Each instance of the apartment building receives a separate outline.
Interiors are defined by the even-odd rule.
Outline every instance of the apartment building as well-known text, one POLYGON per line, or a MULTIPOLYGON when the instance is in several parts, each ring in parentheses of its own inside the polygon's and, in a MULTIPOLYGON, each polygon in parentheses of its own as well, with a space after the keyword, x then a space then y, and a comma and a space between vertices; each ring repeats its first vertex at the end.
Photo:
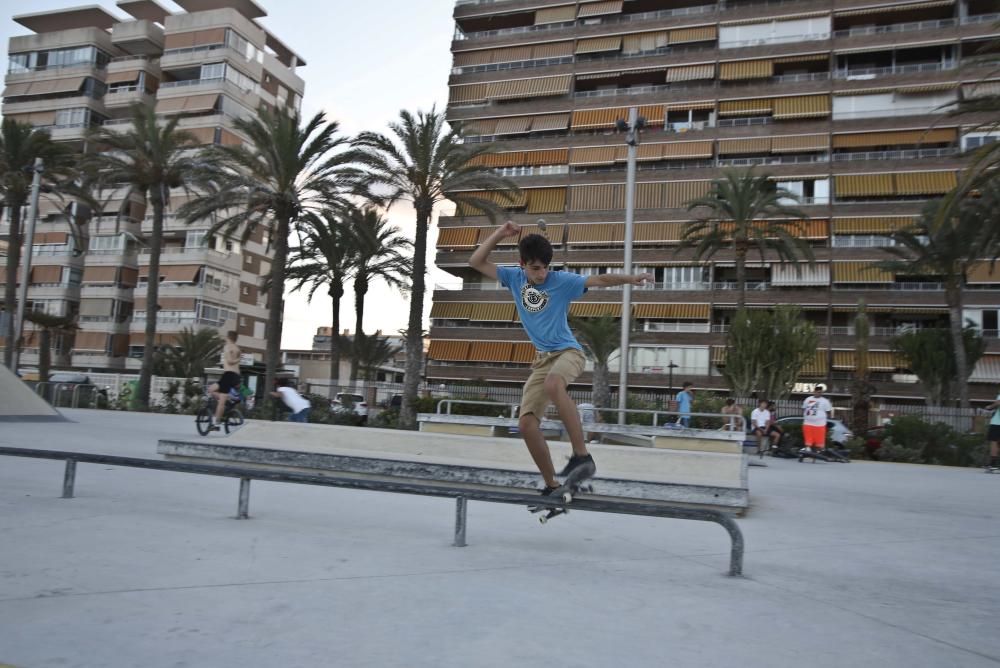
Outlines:
MULTIPOLYGON (((799 196, 808 218, 799 229, 815 255, 815 264, 796 266, 770 256, 750 258, 747 303, 751 309, 798 303, 820 332, 820 348, 800 376, 803 383, 828 381, 834 393, 847 394, 855 364, 853 319, 860 299, 867 303, 872 326, 870 363, 881 398, 914 398, 921 394, 909 369, 890 351, 890 337, 909 328, 944 327, 948 321, 940 277, 902 275, 875 268, 892 231, 910 223, 927 202, 952 188, 963 165, 961 151, 997 139, 971 130, 976 118, 945 118, 940 108, 962 96, 1000 92, 1000 74, 974 65, 977 53, 1000 33, 996 0, 727 0, 706 4, 706 0, 458 0, 447 118, 469 141, 494 144, 487 163, 516 181, 524 191, 507 211, 530 234, 541 217, 555 249, 554 266, 586 275, 621 270, 623 264, 626 157, 625 134, 615 127, 634 105, 647 122, 639 144, 634 233, 634 268, 654 274, 654 284, 633 291, 631 317, 636 328, 628 353, 632 388, 666 388, 669 376, 708 388, 723 388, 726 331, 737 302, 733 255, 725 252, 699 263, 690 250, 677 251, 684 222, 693 219, 683 203, 706 192, 722 167, 753 165, 799 196)), ((521 383, 535 353, 520 329, 510 295, 466 266, 470 253, 492 228, 480 211, 442 217, 435 262, 455 279, 434 289, 428 375, 436 381, 484 378, 493 383, 521 383)), ((974 397, 986 398, 1000 378, 1000 276, 983 263, 969 272, 965 316, 982 328, 989 350, 972 375, 974 397)), ((621 289, 593 290, 571 310, 574 315, 621 314, 621 289)), ((501 264, 516 264, 515 238, 493 256, 501 264)))
MULTIPOLYGON (((120 0, 117 15, 97 6, 15 16, 13 20, 32 33, 10 39, 2 115, 48 129, 53 138, 85 150, 88 130, 98 126, 128 129, 130 106, 138 102, 153 106, 163 118, 180 117, 179 126, 193 133, 202 144, 236 145, 244 141, 233 121, 254 114, 258 106, 299 108, 305 84, 296 71, 305 61, 256 21, 267 14, 254 0, 174 0, 184 10, 173 14, 153 0, 120 0)), ((81 239, 74 238, 64 202, 43 196, 33 245, 28 309, 74 318, 79 328, 75 335, 57 336, 53 359, 57 366, 99 370, 138 369, 143 356, 149 257, 146 238, 152 229, 151 209, 147 211, 144 200, 124 190, 100 193, 107 201, 81 229, 81 239)), ((165 224, 157 323, 159 343, 170 344, 184 327, 238 330, 246 364, 264 359, 267 312, 266 298, 260 293, 261 277, 269 272, 271 254, 266 233, 259 230, 246 241, 218 238, 206 241, 210 220, 189 225, 172 213, 185 202, 182 192, 173 192, 165 224)), ((37 363, 38 336, 27 322, 23 367, 37 363)), ((0 238, 9 233, 5 220, 0 222, 0 238)))

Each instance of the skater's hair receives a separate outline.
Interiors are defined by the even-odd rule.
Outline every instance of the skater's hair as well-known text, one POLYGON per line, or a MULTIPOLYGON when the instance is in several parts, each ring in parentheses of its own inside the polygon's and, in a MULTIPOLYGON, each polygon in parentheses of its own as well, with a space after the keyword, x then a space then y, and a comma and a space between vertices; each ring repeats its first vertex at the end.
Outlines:
POLYGON ((235 342, 238 338, 238 334, 236 330, 231 330, 227 332, 227 337, 231 342, 235 342))
POLYGON ((818 393, 816 392, 822 393, 826 391, 826 385, 822 383, 819 383, 814 386, 814 393, 818 393))
POLYGON ((280 377, 275 380, 276 387, 290 387, 290 381, 288 378, 280 377))
POLYGON ((551 263, 553 255, 553 249, 551 244, 548 239, 541 235, 537 234, 529 234, 519 241, 518 245, 521 263, 526 264, 534 261, 538 261, 547 266, 551 263))
POLYGON ((735 404, 735 399, 731 398, 727 398, 724 405, 731 406, 735 404))
POLYGON ((684 383, 683 381, 682 387, 683 389, 687 389, 693 386, 693 383, 689 381, 685 381, 684 383))
POLYGON ((768 404, 771 402, 769 402, 765 399, 761 398, 763 399, 759 399, 758 404, 768 404))

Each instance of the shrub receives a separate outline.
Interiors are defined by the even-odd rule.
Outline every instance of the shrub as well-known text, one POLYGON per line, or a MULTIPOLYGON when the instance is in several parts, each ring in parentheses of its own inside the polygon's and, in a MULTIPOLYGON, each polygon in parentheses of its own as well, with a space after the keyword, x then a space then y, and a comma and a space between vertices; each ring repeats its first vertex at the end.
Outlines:
POLYGON ((881 446, 878 451, 878 456, 880 461, 915 463, 921 462, 921 448, 897 444, 892 438, 888 437, 882 440, 881 446))

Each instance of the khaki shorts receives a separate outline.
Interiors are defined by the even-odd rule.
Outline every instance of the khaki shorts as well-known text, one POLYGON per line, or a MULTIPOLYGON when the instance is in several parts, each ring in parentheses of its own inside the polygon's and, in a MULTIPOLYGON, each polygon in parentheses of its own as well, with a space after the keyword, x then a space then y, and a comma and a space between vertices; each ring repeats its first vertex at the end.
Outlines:
POLYGON ((539 353, 532 365, 532 372, 523 388, 520 415, 532 413, 540 420, 544 417, 545 412, 551 400, 544 388, 545 379, 550 375, 555 375, 563 379, 568 386, 582 373, 586 360, 584 355, 579 349, 571 348, 560 351, 539 353))

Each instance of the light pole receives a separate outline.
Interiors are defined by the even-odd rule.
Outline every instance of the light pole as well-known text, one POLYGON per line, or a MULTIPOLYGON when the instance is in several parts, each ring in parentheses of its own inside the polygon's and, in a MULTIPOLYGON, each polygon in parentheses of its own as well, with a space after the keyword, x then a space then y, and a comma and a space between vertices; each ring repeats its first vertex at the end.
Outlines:
MULTIPOLYGON (((623 270, 626 275, 632 272, 632 256, 636 166, 637 147, 639 142, 639 132, 645 125, 645 118, 638 116, 638 107, 630 107, 628 121, 620 119, 616 122, 616 127, 621 131, 626 132, 627 156, 627 170, 625 200, 625 229, 623 270)), ((629 354, 629 341, 631 294, 631 284, 626 283, 623 288, 619 373, 618 424, 625 424, 627 397, 629 354)))
POLYGON ((673 370, 679 366, 675 364, 672 360, 668 364, 668 394, 671 398, 673 395, 673 370))
POLYGON ((35 159, 34 165, 29 170, 33 171, 33 176, 28 217, 24 243, 22 274, 18 294, 16 316, 14 326, 14 340, 7 345, 13 345, 12 362, 12 371, 17 374, 24 319, 24 315, 31 269, 34 235, 38 209, 42 173, 45 171, 43 161, 40 157, 35 159))

